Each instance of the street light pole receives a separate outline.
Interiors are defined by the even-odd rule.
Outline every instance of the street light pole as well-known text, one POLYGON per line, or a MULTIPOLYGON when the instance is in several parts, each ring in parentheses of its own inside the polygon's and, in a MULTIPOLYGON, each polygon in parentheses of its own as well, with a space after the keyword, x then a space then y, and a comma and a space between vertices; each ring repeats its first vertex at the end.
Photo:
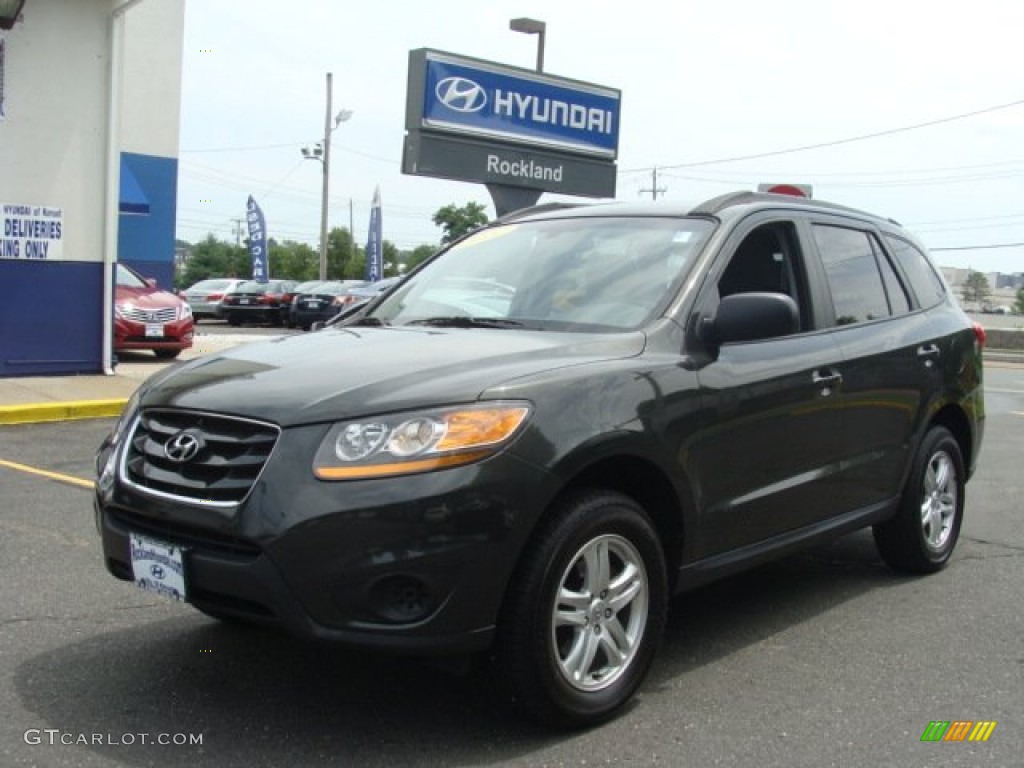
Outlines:
POLYGON ((538 34, 538 39, 536 65, 536 70, 541 73, 544 68, 544 56, 546 29, 546 24, 544 21, 523 17, 519 18, 511 19, 509 25, 511 30, 528 34, 538 34))
POLYGON ((327 257, 328 231, 327 226, 329 195, 330 147, 331 134, 340 124, 351 118, 353 111, 346 109, 341 109, 334 117, 332 126, 332 73, 326 73, 326 86, 327 90, 324 140, 313 146, 303 146, 301 151, 304 158, 319 161, 322 166, 322 186, 319 265, 319 277, 321 281, 327 280, 327 257))
POLYGON ((323 175, 322 188, 320 235, 319 273, 319 279, 324 282, 327 278, 327 230, 329 187, 330 147, 332 107, 332 73, 328 72, 326 76, 326 106, 322 166, 323 175))

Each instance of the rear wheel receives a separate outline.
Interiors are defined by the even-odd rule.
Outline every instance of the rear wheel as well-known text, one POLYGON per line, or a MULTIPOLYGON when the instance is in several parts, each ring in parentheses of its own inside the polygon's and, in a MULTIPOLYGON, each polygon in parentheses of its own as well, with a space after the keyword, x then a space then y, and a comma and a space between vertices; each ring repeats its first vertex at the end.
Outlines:
POLYGON ((241 323, 240 319, 238 315, 234 313, 229 313, 227 316, 227 321, 230 326, 235 327, 239 326, 241 323))
POLYGON ((965 481, 964 465, 959 445, 949 431, 942 427, 932 427, 922 441, 905 489, 899 510, 893 518, 874 527, 873 532, 877 547, 883 559, 894 570, 913 573, 928 573, 938 571, 946 565, 958 539, 963 516, 965 481))
POLYGON ((533 718, 553 725, 577 727, 598 723, 613 715, 637 691, 651 664, 664 626, 667 607, 666 565, 659 539, 644 511, 631 499, 614 492, 596 491, 575 496, 562 503, 526 554, 511 584, 499 629, 497 663, 518 704, 533 718))

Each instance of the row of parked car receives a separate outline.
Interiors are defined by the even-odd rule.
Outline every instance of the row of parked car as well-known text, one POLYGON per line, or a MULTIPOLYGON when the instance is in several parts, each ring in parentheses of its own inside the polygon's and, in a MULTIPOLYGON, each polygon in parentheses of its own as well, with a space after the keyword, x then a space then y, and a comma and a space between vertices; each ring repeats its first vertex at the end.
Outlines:
POLYGON ((195 322, 202 318, 222 318, 233 326, 254 322, 309 329, 316 323, 324 323, 344 310, 363 303, 389 288, 399 278, 389 278, 372 283, 357 280, 296 282, 287 280, 274 280, 263 282, 226 278, 213 278, 201 281, 176 294, 159 288, 154 280, 146 278, 126 265, 117 264, 116 271, 115 318, 114 345, 116 351, 151 350, 159 357, 170 359, 192 346, 195 322))
POLYGON ((299 282, 288 280, 251 281, 223 278, 211 278, 195 284, 179 294, 189 305, 195 318, 217 318, 226 320, 232 327, 252 322, 265 323, 308 330, 314 323, 325 322, 347 308, 383 292, 398 279, 390 278, 373 283, 357 280, 343 280, 299 282))

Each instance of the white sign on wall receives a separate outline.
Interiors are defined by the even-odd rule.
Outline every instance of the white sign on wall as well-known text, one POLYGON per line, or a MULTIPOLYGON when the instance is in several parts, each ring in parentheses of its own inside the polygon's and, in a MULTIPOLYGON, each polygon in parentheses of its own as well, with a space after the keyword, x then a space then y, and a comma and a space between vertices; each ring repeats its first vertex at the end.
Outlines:
POLYGON ((63 209, 43 206, 0 204, 0 259, 13 260, 61 260, 63 253, 63 209))

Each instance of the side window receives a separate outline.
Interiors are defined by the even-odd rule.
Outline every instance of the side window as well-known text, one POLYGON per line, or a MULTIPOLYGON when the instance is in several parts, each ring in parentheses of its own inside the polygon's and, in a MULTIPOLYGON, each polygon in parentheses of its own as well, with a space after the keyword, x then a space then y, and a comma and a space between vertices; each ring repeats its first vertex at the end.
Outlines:
POLYGON ((813 225, 814 237, 821 256, 832 297, 837 325, 848 325, 888 317, 891 313, 883 280, 869 233, 860 230, 824 225, 813 225))
POLYGON ((718 282, 717 287, 720 298, 739 293, 760 292, 782 293, 791 297, 800 309, 801 331, 810 328, 810 310, 807 304, 803 266, 799 256, 796 237, 791 223, 774 222, 758 227, 747 234, 736 249, 718 282))
POLYGON ((886 235, 885 239, 897 261, 905 273, 919 304, 923 308, 930 308, 944 300, 946 293, 944 284, 924 254, 910 242, 896 236, 886 235))
POLYGON ((908 314, 911 310, 911 302, 907 292, 888 257, 884 252, 875 237, 871 236, 871 241, 881 272, 892 315, 908 314))

